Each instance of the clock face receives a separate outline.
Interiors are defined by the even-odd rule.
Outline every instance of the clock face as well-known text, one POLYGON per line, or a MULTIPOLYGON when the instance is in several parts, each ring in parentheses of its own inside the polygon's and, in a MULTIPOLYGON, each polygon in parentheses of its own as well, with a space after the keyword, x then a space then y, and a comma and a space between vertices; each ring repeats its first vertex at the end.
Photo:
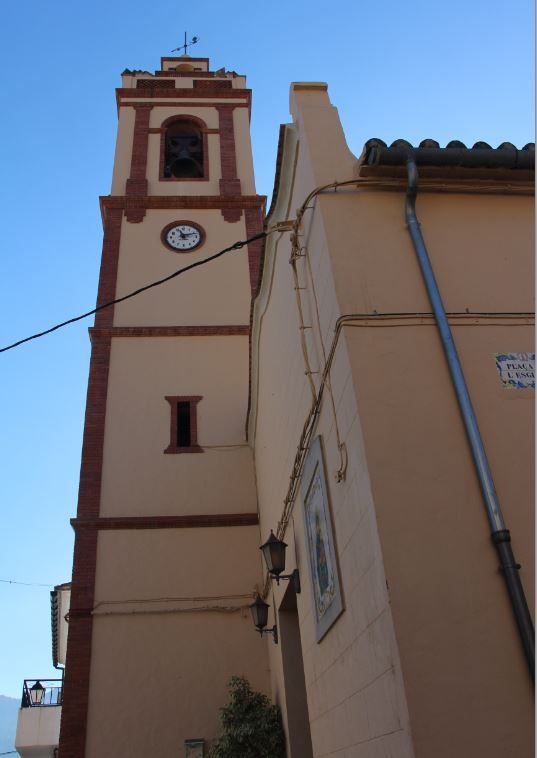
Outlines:
POLYGON ((192 251, 202 243, 204 236, 202 229, 192 223, 186 222, 179 222, 167 227, 164 231, 162 237, 167 246, 176 251, 192 251))

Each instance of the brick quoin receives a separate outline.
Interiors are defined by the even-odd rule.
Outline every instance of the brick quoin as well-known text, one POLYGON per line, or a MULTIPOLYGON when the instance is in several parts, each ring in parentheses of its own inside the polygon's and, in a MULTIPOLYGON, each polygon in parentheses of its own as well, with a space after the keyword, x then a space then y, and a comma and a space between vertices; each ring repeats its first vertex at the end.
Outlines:
MULTIPOLYGON (((252 298, 255 298, 258 292, 261 277, 264 249, 264 240, 260 239, 253 242, 248 245, 248 257, 250 278, 251 292, 252 298)), ((245 209, 246 234, 248 239, 263 231, 263 209, 259 207, 245 209)))
MULTIPOLYGON (((97 307, 113 300, 116 295, 116 287, 122 217, 123 209, 104 207, 104 234, 97 302, 97 307)), ((97 312, 95 319, 95 327, 109 327, 113 325, 114 305, 97 312)))
MULTIPOLYGON (((92 623, 91 611, 94 603, 94 595, 97 543, 97 530, 88 530, 75 536, 72 584, 65 680, 59 744, 59 754, 64 758, 83 758, 85 749, 91 657, 92 623)), ((88 388, 79 491, 78 518, 98 518, 100 505, 105 415, 111 341, 109 337, 93 342, 88 388)))
POLYGON ((146 176, 148 145, 149 123, 152 105, 135 105, 135 119, 131 161, 130 177, 126 181, 126 195, 147 195, 148 189, 148 184, 146 176))
POLYGON ((242 216, 242 210, 236 209, 222 208, 221 213, 223 217, 226 222, 233 223, 239 221, 242 216))
POLYGON ((238 178, 237 173, 235 138, 235 133, 233 117, 233 105, 218 105, 217 109, 219 116, 220 146, 221 170, 220 189, 222 196, 237 196, 241 194, 241 184, 238 178))
MULTIPOLYGON (((59 754, 64 758, 84 758, 85 749, 91 657, 92 623, 91 611, 94 603, 94 594, 97 544, 97 531, 93 528, 75 536, 69 631, 59 745, 59 754)), ((85 520, 99 518, 101 489, 106 403, 110 360, 111 336, 92 339, 92 345, 85 418, 77 515, 85 520)), ((109 207, 104 214, 104 234, 97 306, 115 298, 121 225, 123 210, 109 207)), ((102 329, 112 328, 115 307, 111 306, 96 313, 95 326, 102 329)))

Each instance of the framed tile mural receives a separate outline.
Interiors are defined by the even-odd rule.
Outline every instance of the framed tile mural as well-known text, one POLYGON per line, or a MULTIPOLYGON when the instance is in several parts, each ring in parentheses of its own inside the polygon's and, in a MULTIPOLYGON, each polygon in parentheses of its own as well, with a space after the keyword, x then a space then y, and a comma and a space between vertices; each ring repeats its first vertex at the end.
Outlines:
POLYGON ((202 739, 190 739, 185 741, 185 758, 203 758, 204 754, 204 747, 205 741, 202 739))
POLYGON ((326 484, 321 437, 317 437, 312 444, 306 459, 302 478, 301 489, 312 589, 317 643, 321 640, 335 622, 344 609, 341 592, 335 543, 333 533, 328 490, 326 484))

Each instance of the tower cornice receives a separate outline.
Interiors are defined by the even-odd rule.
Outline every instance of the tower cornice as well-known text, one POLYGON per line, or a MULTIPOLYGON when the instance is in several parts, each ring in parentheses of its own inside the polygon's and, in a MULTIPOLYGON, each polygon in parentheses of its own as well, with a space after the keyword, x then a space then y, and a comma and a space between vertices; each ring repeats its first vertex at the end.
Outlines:
MULTIPOLYGON (((197 100, 202 99, 244 100, 249 104, 251 100, 251 89, 243 88, 220 89, 215 83, 223 81, 219 79, 203 79, 204 88, 170 88, 158 86, 159 79, 154 79, 155 86, 150 88, 116 88, 116 99, 119 107, 122 100, 136 99, 138 101, 161 99, 174 99, 181 101, 193 99, 197 100), (210 86, 214 80, 215 86, 210 86)), ((163 78, 161 82, 169 82, 168 78, 163 78)))
POLYGON ((188 209, 229 209, 242 210, 254 208, 261 209, 264 215, 267 197, 260 195, 240 195, 231 197, 218 195, 214 196, 207 195, 189 196, 154 195, 146 196, 108 195, 99 197, 102 218, 103 222, 109 209, 135 210, 188 209))

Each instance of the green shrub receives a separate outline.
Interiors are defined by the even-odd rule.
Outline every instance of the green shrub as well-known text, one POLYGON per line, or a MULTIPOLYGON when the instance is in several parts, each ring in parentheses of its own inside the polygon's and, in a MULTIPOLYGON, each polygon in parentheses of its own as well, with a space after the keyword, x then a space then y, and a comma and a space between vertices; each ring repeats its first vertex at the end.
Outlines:
POLYGON ((285 741, 279 708, 271 703, 266 695, 253 691, 248 681, 242 677, 232 677, 229 684, 229 704, 221 709, 222 736, 216 740, 209 752, 209 758, 285 758, 285 741))

